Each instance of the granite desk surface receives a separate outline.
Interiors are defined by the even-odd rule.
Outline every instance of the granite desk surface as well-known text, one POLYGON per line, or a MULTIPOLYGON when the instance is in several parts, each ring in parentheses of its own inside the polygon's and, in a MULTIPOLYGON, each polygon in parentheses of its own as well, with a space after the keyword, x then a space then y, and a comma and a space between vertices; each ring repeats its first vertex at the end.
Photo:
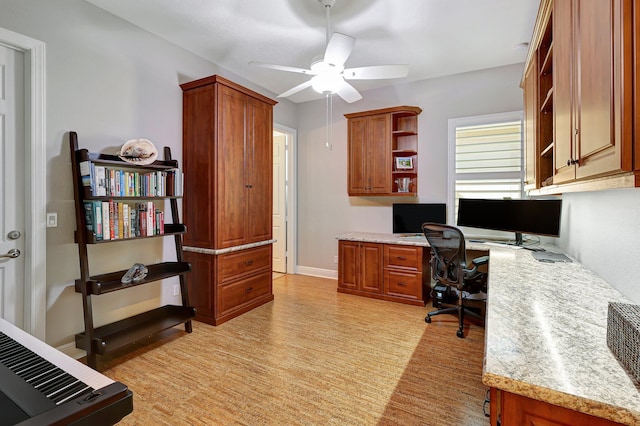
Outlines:
MULTIPOLYGON (((467 243, 467 249, 490 250, 489 285, 485 330, 485 357, 482 381, 485 385, 614 421, 630 425, 640 425, 640 388, 620 364, 608 347, 606 341, 608 306, 609 301, 632 303, 604 280, 576 261, 569 263, 545 263, 536 261, 529 250, 495 246, 478 243, 467 243)), ((402 237, 391 234, 345 233, 336 238, 342 240, 408 245, 429 246, 424 237, 402 237)), ((562 252, 556 246, 544 246, 549 251, 562 252)))

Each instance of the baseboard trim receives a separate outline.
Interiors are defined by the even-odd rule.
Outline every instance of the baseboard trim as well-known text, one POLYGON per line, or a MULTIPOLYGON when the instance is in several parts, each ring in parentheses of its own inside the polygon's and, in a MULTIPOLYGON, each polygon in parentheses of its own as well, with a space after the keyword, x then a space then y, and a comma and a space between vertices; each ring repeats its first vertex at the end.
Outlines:
POLYGON ((338 272, 334 270, 330 270, 318 268, 301 266, 298 265, 296 269, 296 274, 312 276, 333 279, 337 280, 338 276, 338 272))
POLYGON ((86 356, 86 352, 84 350, 80 349, 75 346, 75 343, 72 342, 58 347, 56 349, 73 358, 77 360, 86 356))

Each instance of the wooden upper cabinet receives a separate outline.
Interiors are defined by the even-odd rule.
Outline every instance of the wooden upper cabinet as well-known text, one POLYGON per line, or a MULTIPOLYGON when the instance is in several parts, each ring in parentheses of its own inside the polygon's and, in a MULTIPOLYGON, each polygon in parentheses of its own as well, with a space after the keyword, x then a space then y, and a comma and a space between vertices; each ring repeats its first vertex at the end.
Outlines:
POLYGON ((390 162, 391 152, 391 134, 390 117, 384 113, 365 117, 361 117, 350 120, 348 124, 349 143, 349 182, 348 189, 349 195, 360 195, 387 194, 391 192, 390 162))
POLYGON ((631 108, 632 84, 631 62, 632 58, 631 31, 631 0, 576 0, 570 1, 555 1, 554 6, 554 52, 556 100, 556 167, 554 183, 560 183, 599 175, 632 170, 631 108))
POLYGON ((185 188, 183 207, 189 234, 183 243, 188 246, 213 249, 226 248, 270 239, 272 235, 272 139, 273 128, 272 109, 275 102, 261 95, 218 76, 214 76, 181 85, 183 92, 183 152, 185 181, 190 182, 185 188))
POLYGON ((352 196, 395 195, 404 195, 415 196, 417 192, 417 116, 422 111, 419 107, 403 106, 348 114, 344 114, 348 121, 348 194, 352 196), (395 159, 399 157, 410 158, 413 167, 407 169, 396 169, 395 159), (399 191, 397 180, 402 178, 408 178, 410 183, 407 191, 399 191))
MULTIPOLYGON (((584 190, 626 186, 634 186, 633 132, 634 86, 633 62, 638 41, 634 41, 638 23, 632 17, 639 7, 630 0, 542 0, 527 65, 527 71, 535 57, 542 68, 540 52, 547 48, 544 44, 549 27, 540 23, 541 18, 551 16, 553 108, 539 111, 536 137, 545 132, 543 114, 550 110, 552 122, 552 167, 546 172, 542 171, 538 188, 544 189, 545 185, 553 184, 548 193, 560 193, 566 190, 584 190), (607 184, 589 185, 595 178, 616 177, 607 184)), ((540 170, 544 168, 545 160, 540 156, 535 166, 540 170)), ((530 101, 525 89, 525 109, 530 101)), ((542 86, 543 77, 541 73, 537 83, 542 86)), ((528 83, 524 77, 523 86, 528 83)), ((525 138, 531 137, 528 131, 525 138)))

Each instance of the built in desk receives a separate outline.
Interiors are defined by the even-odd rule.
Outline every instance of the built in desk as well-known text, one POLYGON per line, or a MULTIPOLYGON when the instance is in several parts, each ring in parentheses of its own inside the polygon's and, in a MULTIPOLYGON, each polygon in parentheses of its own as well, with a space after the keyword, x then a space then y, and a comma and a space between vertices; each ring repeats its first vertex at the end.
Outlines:
MULTIPOLYGON (((525 424, 566 425, 611 425, 615 424, 640 425, 640 394, 638 386, 617 360, 606 344, 607 313, 609 301, 632 303, 604 280, 576 261, 569 263, 546 263, 535 260, 529 250, 467 242, 467 250, 490 251, 488 295, 485 330, 485 357, 482 380, 491 390, 491 425, 518 426, 525 424)), ((336 237, 340 240, 428 246, 426 239, 418 237, 404 238, 391 234, 347 233, 336 237)), ((560 252, 556 246, 545 246, 546 250, 560 252)))

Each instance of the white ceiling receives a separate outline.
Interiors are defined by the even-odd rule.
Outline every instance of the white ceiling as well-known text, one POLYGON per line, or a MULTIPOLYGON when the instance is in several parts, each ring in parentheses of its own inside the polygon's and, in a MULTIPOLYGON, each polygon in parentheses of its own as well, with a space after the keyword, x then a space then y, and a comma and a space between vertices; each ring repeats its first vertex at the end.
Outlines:
MULTIPOLYGON (((337 0, 331 11, 332 30, 357 38, 353 52, 346 63, 347 67, 389 64, 409 64, 408 77, 396 80, 350 81, 360 92, 373 88, 505 65, 524 62, 527 49, 517 46, 530 40, 540 0, 337 0)), ((306 75, 248 66, 250 60, 304 68, 308 68, 314 56, 323 54, 326 43, 326 12, 319 0, 85 0, 99 7, 278 94, 308 79, 306 75)), ((297 102, 318 99, 322 96, 308 88, 288 99, 297 102)))

